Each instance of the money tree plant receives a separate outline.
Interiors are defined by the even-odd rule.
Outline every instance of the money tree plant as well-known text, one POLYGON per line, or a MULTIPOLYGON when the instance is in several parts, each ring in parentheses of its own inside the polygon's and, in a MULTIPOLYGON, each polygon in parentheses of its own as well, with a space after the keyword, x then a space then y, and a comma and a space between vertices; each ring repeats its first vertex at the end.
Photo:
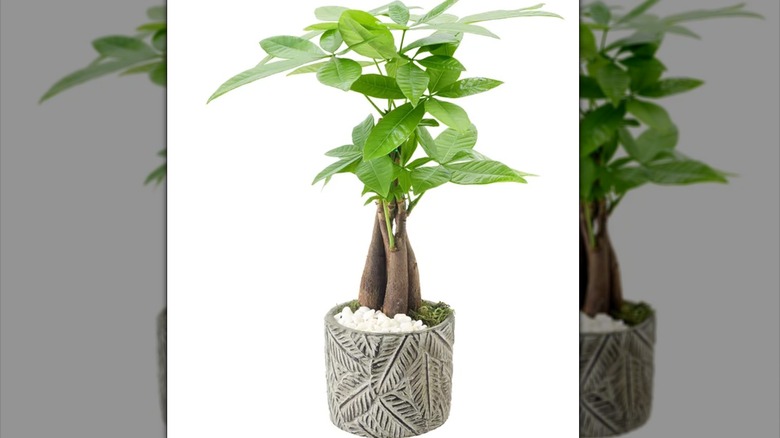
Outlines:
MULTIPOLYGON (((696 10, 662 17, 647 13, 659 0, 647 0, 623 14, 599 1, 582 6, 580 24, 580 307, 589 317, 601 312, 631 320, 631 310, 624 306, 618 261, 608 233, 608 219, 627 193, 645 184, 676 185, 711 182, 726 183, 728 174, 680 153, 676 148, 679 132, 666 110, 654 100, 693 90, 703 84, 701 80, 685 77, 665 77, 666 66, 656 56, 666 34, 700 38, 684 24, 691 21, 723 17, 762 17, 745 9, 743 4, 718 9, 696 10)), ((636 315, 647 313, 646 307, 636 315)))
MULTIPOLYGON (((69 74, 58 81, 40 98, 41 103, 64 91, 81 84, 116 72, 122 76, 136 74, 147 74, 152 83, 165 87, 167 75, 166 49, 167 31, 166 8, 162 6, 147 8, 148 22, 136 28, 137 34, 133 36, 113 35, 102 37, 94 40, 91 44, 98 54, 97 58, 85 67, 69 74)), ((146 178, 145 183, 153 182, 159 184, 165 180, 167 167, 164 163, 151 172, 146 178)), ((158 152, 161 157, 166 158, 166 148, 158 152)))
POLYGON ((464 109, 451 101, 487 91, 502 84, 500 80, 478 77, 461 78, 467 68, 455 55, 465 34, 496 38, 495 34, 477 23, 493 20, 532 16, 561 17, 541 10, 542 4, 514 10, 500 10, 459 17, 446 13, 458 0, 447 0, 424 13, 399 1, 368 11, 329 6, 317 8, 314 15, 321 21, 304 29, 310 32, 302 36, 274 36, 259 42, 267 55, 258 65, 229 79, 214 92, 210 101, 238 87, 273 74, 291 70, 290 74, 314 73, 320 83, 340 90, 362 94, 371 113, 352 130, 351 143, 328 151, 324 154, 337 160, 315 176, 313 183, 328 182, 336 173, 354 174, 364 185, 363 195, 377 206, 370 246, 359 289, 359 304, 382 311, 388 316, 417 310, 422 302, 417 262, 407 232, 407 219, 427 192, 448 182, 465 185, 504 182, 524 183, 526 174, 476 152, 477 130, 464 109), (435 136, 427 129, 436 127, 441 131, 435 136))

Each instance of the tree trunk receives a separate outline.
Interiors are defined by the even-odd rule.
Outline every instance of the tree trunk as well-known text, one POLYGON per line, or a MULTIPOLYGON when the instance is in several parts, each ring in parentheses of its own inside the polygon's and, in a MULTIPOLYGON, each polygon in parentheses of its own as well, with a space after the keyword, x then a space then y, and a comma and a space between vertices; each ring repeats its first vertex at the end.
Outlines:
POLYGON ((580 226, 580 309, 589 316, 593 316, 599 313, 609 313, 620 309, 622 305, 622 288, 618 261, 608 233, 607 224, 608 214, 605 200, 593 205, 581 204, 580 226), (588 227, 588 217, 585 213, 585 208, 593 208, 595 220, 589 225, 594 235, 593 241, 589 238, 588 227))
POLYGON ((421 305, 421 294, 417 262, 406 232, 406 224, 407 214, 405 200, 388 204, 389 222, 394 225, 393 248, 389 243, 392 230, 388 230, 383 204, 379 203, 374 225, 373 235, 360 284, 359 299, 360 305, 383 311, 389 318, 399 313, 407 314, 410 309, 415 310, 421 305))
POLYGON ((378 309, 382 306, 385 296, 385 288, 387 280, 386 273, 386 268, 385 245, 382 230, 385 226, 384 217, 381 206, 380 206, 375 217, 373 233, 360 285, 359 295, 358 299, 361 305, 374 309, 378 309))

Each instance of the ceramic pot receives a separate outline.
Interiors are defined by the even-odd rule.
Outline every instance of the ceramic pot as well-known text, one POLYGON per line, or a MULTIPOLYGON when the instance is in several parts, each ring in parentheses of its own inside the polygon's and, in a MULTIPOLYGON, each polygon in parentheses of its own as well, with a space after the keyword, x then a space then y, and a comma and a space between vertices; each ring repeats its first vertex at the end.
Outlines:
POLYGON ((419 435, 437 428, 446 422, 450 411, 453 368, 454 313, 435 327, 411 333, 369 333, 342 326, 333 318, 347 304, 343 304, 328 311, 325 317, 325 346, 327 391, 331 421, 339 428, 356 435, 373 438, 401 438, 419 435))
POLYGON ((580 333, 580 437, 603 437, 620 435, 640 427, 647 421, 651 413, 654 366, 654 350, 656 335, 656 319, 654 311, 645 321, 626 330, 606 333, 580 333))

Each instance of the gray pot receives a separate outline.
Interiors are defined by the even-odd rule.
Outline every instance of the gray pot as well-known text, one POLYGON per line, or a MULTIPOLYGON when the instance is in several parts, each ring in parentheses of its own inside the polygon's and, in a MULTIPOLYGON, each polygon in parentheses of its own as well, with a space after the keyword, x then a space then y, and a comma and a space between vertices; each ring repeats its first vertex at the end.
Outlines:
POLYGON ((454 341, 454 314, 435 327, 413 333, 369 333, 342 326, 333 318, 346 304, 332 308, 325 316, 325 345, 327 390, 331 421, 342 430, 361 436, 375 438, 401 438, 419 435, 440 427, 447 419, 450 411, 453 364, 452 348, 454 341))
POLYGON ((655 332, 656 322, 654 312, 645 321, 624 331, 605 333, 588 333, 580 334, 580 437, 603 437, 620 435, 640 427, 648 420, 651 412, 653 385, 655 332))
POLYGON ((158 314, 157 321, 157 341, 158 363, 158 386, 163 423, 167 423, 167 306, 158 314))

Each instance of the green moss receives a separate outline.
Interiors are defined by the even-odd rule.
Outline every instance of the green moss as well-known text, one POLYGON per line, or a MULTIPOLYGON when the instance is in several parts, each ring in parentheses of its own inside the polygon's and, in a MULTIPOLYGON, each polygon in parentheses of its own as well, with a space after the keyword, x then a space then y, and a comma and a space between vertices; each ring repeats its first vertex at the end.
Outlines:
POLYGON ((435 303, 427 301, 423 301, 422 305, 415 311, 410 309, 409 316, 414 319, 422 321, 428 327, 434 327, 442 322, 454 312, 446 303, 441 302, 435 303))
POLYGON ((348 302, 346 306, 350 308, 350 310, 354 313, 359 307, 360 309, 360 304, 358 300, 354 300, 352 301, 348 302))
POLYGON ((653 314, 653 310, 647 303, 641 302, 636 303, 627 301, 624 301, 620 311, 611 313, 613 317, 624 321, 629 326, 634 326, 644 322, 647 318, 653 314))

